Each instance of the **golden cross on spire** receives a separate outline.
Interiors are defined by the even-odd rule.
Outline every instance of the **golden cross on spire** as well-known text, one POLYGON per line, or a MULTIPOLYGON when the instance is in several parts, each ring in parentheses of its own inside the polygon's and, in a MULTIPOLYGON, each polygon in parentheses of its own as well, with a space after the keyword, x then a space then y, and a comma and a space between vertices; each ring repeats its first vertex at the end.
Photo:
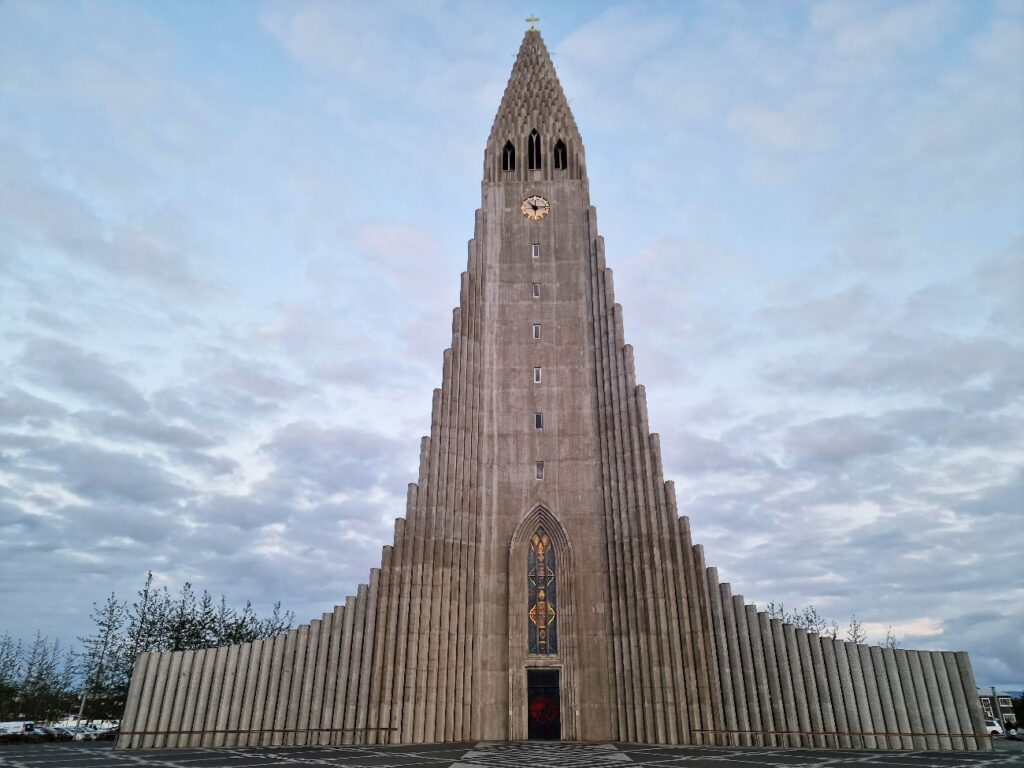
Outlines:
POLYGON ((531 15, 524 20, 530 24, 530 30, 534 30, 537 28, 533 25, 541 19, 535 15, 531 15))

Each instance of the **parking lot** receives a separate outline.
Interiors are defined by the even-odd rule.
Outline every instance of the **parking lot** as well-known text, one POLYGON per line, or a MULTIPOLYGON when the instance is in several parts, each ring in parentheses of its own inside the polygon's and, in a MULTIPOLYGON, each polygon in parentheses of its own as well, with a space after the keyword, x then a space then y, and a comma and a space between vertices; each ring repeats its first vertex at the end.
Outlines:
POLYGON ((787 749, 749 749, 557 742, 533 742, 357 747, 288 747, 253 749, 195 749, 134 751, 114 750, 110 742, 71 742, 0 746, 0 766, 15 768, 280 768, 319 766, 362 768, 594 768, 605 766, 645 765, 666 768, 765 768, 789 766, 840 768, 844 766, 889 766, 905 768, 988 768, 998 766, 1024 766, 1024 743, 998 741, 994 752, 956 753, 901 752, 897 753, 820 751, 787 749))

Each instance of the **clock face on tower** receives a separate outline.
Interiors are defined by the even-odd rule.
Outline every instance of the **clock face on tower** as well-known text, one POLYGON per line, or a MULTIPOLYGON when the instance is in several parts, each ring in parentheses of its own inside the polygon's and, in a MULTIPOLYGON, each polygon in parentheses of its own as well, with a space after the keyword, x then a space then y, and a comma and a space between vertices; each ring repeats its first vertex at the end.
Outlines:
POLYGON ((544 198, 538 195, 531 195, 522 202, 521 209, 523 216, 532 221, 538 221, 544 218, 550 211, 550 203, 544 198))

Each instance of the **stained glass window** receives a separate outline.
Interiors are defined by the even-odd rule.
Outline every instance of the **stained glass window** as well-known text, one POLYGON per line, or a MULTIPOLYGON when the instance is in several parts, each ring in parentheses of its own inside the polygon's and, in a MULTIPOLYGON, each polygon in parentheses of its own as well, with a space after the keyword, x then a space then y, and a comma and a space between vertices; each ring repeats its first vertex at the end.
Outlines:
POLYGON ((528 556, 528 631, 529 653, 544 655, 557 654, 557 599, 555 554, 549 537, 543 528, 539 528, 531 538, 528 556))

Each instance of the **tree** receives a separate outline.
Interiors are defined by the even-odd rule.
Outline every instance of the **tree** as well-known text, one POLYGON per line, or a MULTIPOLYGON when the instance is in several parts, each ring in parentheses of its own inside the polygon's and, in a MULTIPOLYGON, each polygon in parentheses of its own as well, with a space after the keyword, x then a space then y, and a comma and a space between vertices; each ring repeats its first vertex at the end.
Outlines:
POLYGON ((122 711, 135 662, 140 653, 191 650, 249 642, 284 632, 292 626, 292 612, 282 612, 280 602, 275 603, 270 616, 260 617, 248 601, 241 610, 230 607, 225 596, 216 601, 206 589, 198 596, 187 581, 175 597, 165 587, 155 588, 153 575, 150 571, 131 605, 111 594, 103 606, 95 605, 91 618, 94 624, 94 633, 80 638, 86 654, 83 694, 92 698, 89 714, 94 717, 118 717, 122 711))
POLYGON ((83 713, 87 697, 93 697, 91 710, 94 715, 106 719, 119 717, 124 708, 124 699, 117 695, 123 675, 123 670, 119 670, 118 662, 124 655, 122 651, 124 640, 121 634, 127 621, 126 606, 111 593, 102 607, 95 606, 91 617, 97 632, 91 636, 78 638, 85 648, 82 661, 83 684, 79 715, 83 713))
POLYGON ((17 702, 19 698, 22 673, 23 649, 21 641, 14 639, 6 633, 0 637, 0 720, 7 720, 12 719, 16 716, 17 702))
POLYGON ((894 649, 901 647, 901 643, 897 639, 893 633, 892 625, 888 625, 886 633, 886 636, 881 644, 884 647, 894 649))
POLYGON ((787 612, 783 603, 776 603, 772 601, 764 608, 770 618, 776 618, 809 632, 813 632, 825 637, 836 638, 839 630, 838 624, 834 621, 828 620, 821 616, 812 604, 792 612, 787 612))
POLYGON ((851 643, 862 644, 867 641, 867 632, 864 630, 862 622, 857 619, 856 614, 851 617, 845 633, 846 640, 851 643))

